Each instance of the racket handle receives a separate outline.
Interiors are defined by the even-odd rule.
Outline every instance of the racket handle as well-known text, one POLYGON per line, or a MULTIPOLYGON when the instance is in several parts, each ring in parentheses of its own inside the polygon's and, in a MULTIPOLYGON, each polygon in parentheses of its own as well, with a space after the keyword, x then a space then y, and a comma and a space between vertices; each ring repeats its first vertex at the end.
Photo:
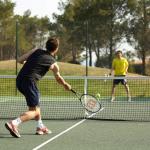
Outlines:
POLYGON ((72 92, 76 94, 76 93, 72 88, 71 91, 72 92))

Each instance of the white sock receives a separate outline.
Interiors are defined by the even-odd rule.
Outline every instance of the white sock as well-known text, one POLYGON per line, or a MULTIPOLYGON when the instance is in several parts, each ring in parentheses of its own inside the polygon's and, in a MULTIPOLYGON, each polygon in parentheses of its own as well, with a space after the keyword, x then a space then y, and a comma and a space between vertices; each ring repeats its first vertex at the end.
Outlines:
POLYGON ((14 119, 16 120, 12 120, 13 125, 19 126, 18 125, 23 122, 20 120, 22 119, 18 118, 14 119))
POLYGON ((44 125, 41 119, 40 118, 37 122, 37 127, 39 128, 43 128, 44 126, 44 125))

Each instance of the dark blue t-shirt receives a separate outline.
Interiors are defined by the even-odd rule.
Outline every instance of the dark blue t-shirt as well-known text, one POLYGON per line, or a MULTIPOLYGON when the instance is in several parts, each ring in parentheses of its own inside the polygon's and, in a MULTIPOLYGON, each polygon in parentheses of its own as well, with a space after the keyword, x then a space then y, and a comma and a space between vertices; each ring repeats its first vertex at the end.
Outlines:
POLYGON ((34 80, 38 80, 44 76, 47 72, 52 64, 56 62, 55 58, 51 55, 50 54, 49 52, 41 49, 37 49, 35 52, 30 55, 26 62, 23 66, 18 75, 18 77, 26 77, 34 80))

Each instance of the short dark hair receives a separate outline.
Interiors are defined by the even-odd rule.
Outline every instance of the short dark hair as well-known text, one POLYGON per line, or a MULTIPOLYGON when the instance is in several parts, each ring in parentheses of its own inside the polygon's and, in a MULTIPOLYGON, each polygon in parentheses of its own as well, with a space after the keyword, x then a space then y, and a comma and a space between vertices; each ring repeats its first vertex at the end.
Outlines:
POLYGON ((117 50, 115 54, 121 53, 122 55, 122 51, 121 50, 117 50))
POLYGON ((49 38, 46 43, 46 47, 47 51, 52 52, 56 50, 58 48, 59 44, 59 40, 56 38, 49 38))

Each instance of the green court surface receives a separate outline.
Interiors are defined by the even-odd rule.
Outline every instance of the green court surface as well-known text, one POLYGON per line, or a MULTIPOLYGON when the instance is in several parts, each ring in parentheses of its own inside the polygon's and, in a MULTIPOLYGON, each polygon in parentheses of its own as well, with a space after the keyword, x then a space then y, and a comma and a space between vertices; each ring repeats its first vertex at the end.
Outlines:
POLYGON ((39 136, 34 134, 35 132, 35 127, 36 123, 34 121, 30 121, 25 123, 20 126, 20 133, 22 137, 18 139, 19 138, 13 138, 5 128, 4 123, 8 120, 1 120, 0 133, 0 150, 38 150, 37 146, 41 146, 42 143, 43 145, 38 149, 43 150, 149 150, 150 144, 150 122, 143 122, 121 121, 113 121, 91 120, 87 120, 81 119, 83 120, 44 120, 44 124, 51 129, 53 133, 49 135, 39 136))
POLYGON ((53 79, 49 78, 46 78, 39 82, 39 87, 41 96, 41 100, 40 104, 45 125, 52 130, 53 133, 49 135, 39 136, 35 135, 35 130, 36 122, 32 120, 19 126, 21 137, 20 139, 13 138, 5 128, 4 123, 9 120, 16 117, 27 110, 27 107, 24 98, 15 88, 15 77, 11 78, 9 77, 1 78, 0 93, 0 150, 149 150, 150 148, 150 98, 150 78, 132 78, 128 79, 131 95, 131 102, 128 101, 126 93, 123 86, 119 85, 117 89, 115 102, 111 102, 111 87, 113 78, 108 78, 106 83, 106 78, 90 77, 88 79, 83 77, 77 78, 66 78, 75 89, 81 93, 95 94, 100 93, 99 101, 104 109, 98 112, 89 120, 79 100, 70 92, 66 92, 63 88, 59 88, 53 79))

